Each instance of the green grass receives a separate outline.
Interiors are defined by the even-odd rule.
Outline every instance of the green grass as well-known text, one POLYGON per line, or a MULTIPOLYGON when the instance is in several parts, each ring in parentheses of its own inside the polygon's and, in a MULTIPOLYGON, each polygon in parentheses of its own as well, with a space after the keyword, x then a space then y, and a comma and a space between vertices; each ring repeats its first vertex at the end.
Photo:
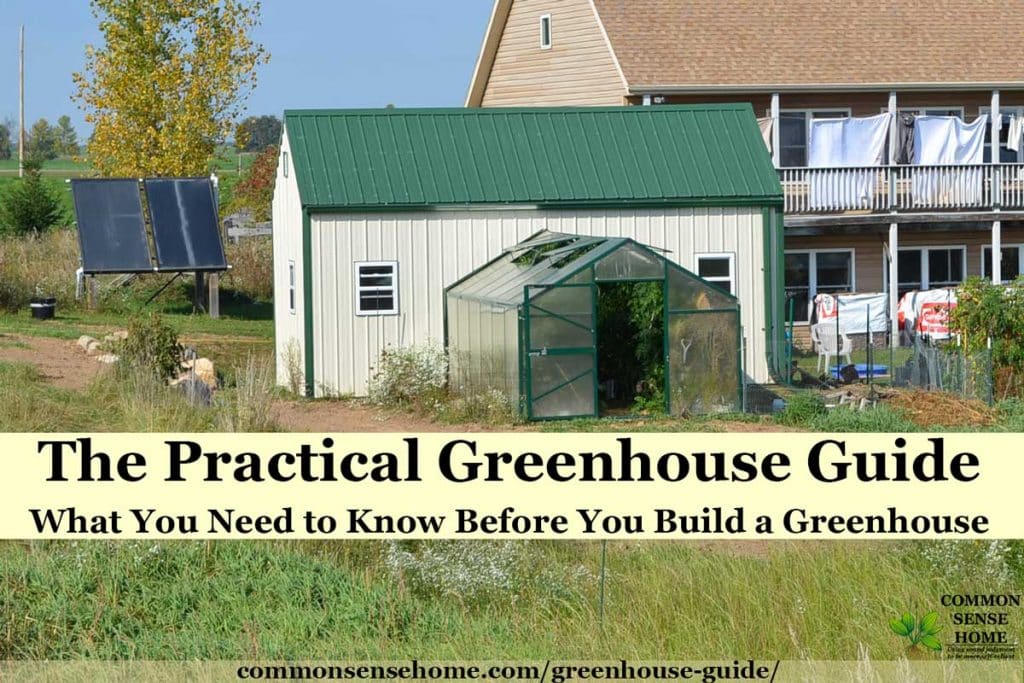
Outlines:
MULTIPOLYGON (((609 543, 604 626, 598 625, 600 544, 592 542, 529 542, 515 550, 526 563, 508 587, 469 602, 431 586, 432 574, 425 577, 426 588, 415 588, 388 569, 383 542, 104 542, 0 543, 0 596, 7 607, 0 615, 0 659, 338 659, 369 660, 419 657, 440 660, 557 659, 731 659, 739 653, 755 653, 764 658, 859 659, 865 648, 873 659, 894 659, 905 653, 904 644, 888 630, 888 620, 904 611, 939 611, 941 623, 949 625, 949 615, 939 602, 942 593, 1009 590, 1014 579, 971 578, 987 567, 966 562, 951 573, 931 565, 924 544, 858 542, 809 544, 779 543, 755 556, 673 542, 609 543)), ((471 558, 501 553, 500 545, 468 540, 471 558)), ((968 542, 943 549, 944 556, 980 558, 968 542)), ((1024 637, 1019 609, 1011 612, 1010 637, 1024 637)), ((457 571, 484 571, 471 560, 457 571)))
MULTIPOLYGON (((154 304, 147 307, 137 306, 138 312, 145 313, 151 311, 160 313, 181 336, 214 335, 228 338, 239 337, 251 337, 253 343, 268 342, 273 340, 272 304, 259 302, 233 303, 229 297, 222 302, 220 319, 211 319, 207 314, 191 313, 186 305, 175 303, 165 306, 154 304)), ((16 314, 0 313, 0 329, 10 333, 66 339, 75 339, 84 334, 96 336, 97 332, 124 328, 129 312, 94 312, 75 310, 64 312, 58 308, 57 316, 53 320, 41 321, 33 319, 29 311, 23 311, 16 314)))

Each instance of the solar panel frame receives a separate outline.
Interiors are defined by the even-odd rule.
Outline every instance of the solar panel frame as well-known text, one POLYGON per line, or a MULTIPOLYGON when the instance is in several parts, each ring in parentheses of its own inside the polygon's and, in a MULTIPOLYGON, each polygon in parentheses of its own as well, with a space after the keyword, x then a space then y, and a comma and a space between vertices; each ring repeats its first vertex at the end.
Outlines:
POLYGON ((84 274, 143 273, 155 271, 147 231, 138 180, 127 178, 72 178, 71 185, 77 225, 77 235, 84 274), (101 203, 93 190, 102 187, 108 188, 102 213, 99 217, 96 205, 101 203), (117 198, 121 203, 117 206, 111 198, 114 191, 120 191, 121 195, 117 198))
POLYGON ((216 272, 228 269, 217 211, 217 204, 212 183, 208 177, 194 178, 146 178, 143 183, 151 220, 157 267, 160 271, 179 272, 216 272), (165 193, 173 187, 173 196, 165 193))

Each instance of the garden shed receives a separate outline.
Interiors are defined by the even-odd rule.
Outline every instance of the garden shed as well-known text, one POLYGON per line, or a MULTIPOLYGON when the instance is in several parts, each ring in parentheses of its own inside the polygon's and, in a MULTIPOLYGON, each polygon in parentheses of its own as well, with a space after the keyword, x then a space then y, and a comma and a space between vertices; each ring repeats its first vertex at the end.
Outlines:
MULTIPOLYGON (((739 301, 745 381, 764 384, 781 371, 783 330, 782 192, 750 104, 553 108, 318 110, 286 111, 273 203, 275 341, 278 382, 313 396, 365 395, 383 353, 390 348, 444 343, 446 289, 542 231, 605 239, 604 246, 651 254, 702 277, 739 301)), ((626 291, 602 284, 606 297, 627 296, 626 291)), ((604 387, 608 396, 621 396, 622 382, 604 387)), ((673 267, 671 278, 684 277, 673 267)))
POLYGON ((464 393, 499 389, 531 419, 599 416, 619 406, 631 411, 638 396, 671 414, 720 412, 740 409, 742 388, 740 308, 736 297, 672 262, 662 254, 629 238, 581 236, 544 231, 512 248, 446 290, 446 327, 452 383, 464 393))

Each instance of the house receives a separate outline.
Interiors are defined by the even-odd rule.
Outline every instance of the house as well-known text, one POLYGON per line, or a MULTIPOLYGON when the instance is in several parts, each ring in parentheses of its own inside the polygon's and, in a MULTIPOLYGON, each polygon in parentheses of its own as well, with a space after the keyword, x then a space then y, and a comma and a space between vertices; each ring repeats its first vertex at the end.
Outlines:
POLYGON ((929 0, 868 0, 864 2, 673 0, 496 0, 467 96, 467 107, 550 105, 652 105, 748 101, 765 125, 766 138, 785 193, 785 281, 797 325, 807 324, 811 299, 818 293, 885 292, 890 323, 896 329, 898 297, 908 290, 954 286, 972 274, 1008 280, 1024 272, 1024 145, 1014 124, 1024 118, 1024 70, 1014 50, 991 46, 1016 46, 1024 20, 1024 4, 948 0, 939 8, 929 0), (916 163, 901 156, 900 121, 934 117, 958 117, 966 123, 979 121, 974 155, 968 163, 916 163), (841 123, 822 120, 888 114, 877 158, 856 164, 823 162, 809 153, 813 131, 841 123))
POLYGON ((328 110, 286 111, 273 204, 277 376, 280 384, 301 387, 308 395, 363 394, 384 349, 445 339, 445 288, 542 230, 575 235, 627 238, 665 251, 666 258, 737 297, 741 311, 745 374, 749 382, 766 383, 778 369, 782 333, 781 296, 781 189, 749 104, 658 107, 328 110))

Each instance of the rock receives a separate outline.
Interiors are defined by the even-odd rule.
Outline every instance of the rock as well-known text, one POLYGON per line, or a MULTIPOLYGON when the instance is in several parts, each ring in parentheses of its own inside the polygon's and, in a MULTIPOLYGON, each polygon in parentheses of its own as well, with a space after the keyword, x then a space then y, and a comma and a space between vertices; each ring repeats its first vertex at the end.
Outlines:
POLYGON ((197 377, 192 375, 181 377, 177 381, 176 385, 190 403, 199 406, 210 406, 212 403, 213 392, 211 388, 208 384, 197 377))
POLYGON ((104 342, 108 343, 113 343, 126 340, 128 336, 127 330, 119 330, 105 336, 103 339, 104 342))
POLYGON ((192 360, 187 360, 182 363, 183 367, 191 371, 197 378, 203 382, 212 390, 217 389, 217 379, 214 364, 210 359, 204 358, 197 358, 192 360))
POLYGON ((97 341, 96 339, 90 336, 86 335, 81 335, 78 339, 76 343, 83 351, 87 351, 89 344, 97 341))
POLYGON ((111 364, 115 363, 119 361, 119 356, 111 353, 107 353, 96 356, 96 361, 107 364, 111 364))
POLYGON ((89 342, 85 350, 86 350, 87 355, 93 356, 97 356, 103 352, 102 343, 94 339, 90 342, 89 342))

